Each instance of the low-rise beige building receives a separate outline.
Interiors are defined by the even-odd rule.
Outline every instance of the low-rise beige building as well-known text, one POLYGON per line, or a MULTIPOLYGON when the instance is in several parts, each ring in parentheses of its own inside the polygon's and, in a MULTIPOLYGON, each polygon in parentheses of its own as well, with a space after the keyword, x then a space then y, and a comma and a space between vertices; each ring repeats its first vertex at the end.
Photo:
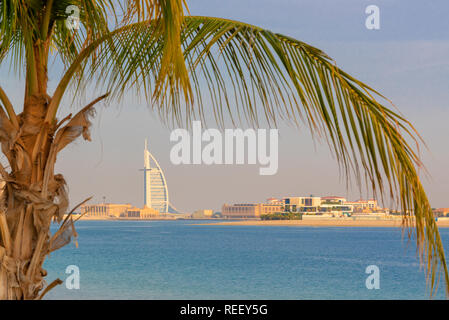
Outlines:
POLYGON ((449 215, 449 208, 437 208, 439 209, 434 209, 433 213, 434 212, 437 216, 445 216, 449 215))
POLYGON ((81 214, 87 217, 103 218, 112 217, 118 218, 127 210, 132 207, 131 204, 118 204, 105 203, 101 204, 95 204, 91 205, 85 204, 80 207, 81 214))
POLYGON ((132 207, 128 208, 125 212, 120 215, 120 217, 125 218, 147 219, 158 218, 159 216, 159 211, 156 210, 152 208, 145 206, 143 207, 145 208, 132 207))
POLYGON ((230 205, 224 204, 222 207, 222 216, 225 218, 260 218, 260 215, 265 214, 271 214, 282 211, 283 207, 282 205, 268 204, 260 203, 258 204, 238 204, 230 205))
POLYGON ((196 211, 192 213, 191 218, 193 219, 197 219, 212 218, 213 214, 213 210, 204 209, 202 210, 196 210, 196 211))
POLYGON ((84 205, 80 207, 81 213, 83 215, 87 218, 133 218, 148 219, 155 218, 159 217, 159 212, 152 208, 147 207, 141 208, 135 207, 130 204, 118 204, 102 203, 104 204, 84 205))
POLYGON ((377 200, 371 199, 367 200, 360 200, 352 202, 345 202, 346 205, 350 205, 354 208, 354 212, 373 212, 379 209, 378 207, 377 200))

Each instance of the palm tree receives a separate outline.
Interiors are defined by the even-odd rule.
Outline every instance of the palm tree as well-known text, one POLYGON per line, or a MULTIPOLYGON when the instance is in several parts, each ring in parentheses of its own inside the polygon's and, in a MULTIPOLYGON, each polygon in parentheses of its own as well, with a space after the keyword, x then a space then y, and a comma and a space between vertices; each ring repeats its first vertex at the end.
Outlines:
POLYGON ((259 111, 270 124, 276 125, 279 119, 308 126, 313 134, 325 140, 349 179, 353 173, 359 185, 367 185, 382 198, 387 197, 394 200, 403 213, 404 227, 416 236, 420 258, 424 261, 433 293, 440 272, 444 273, 446 288, 449 282, 443 247, 428 199, 417 172, 422 165, 417 151, 421 140, 411 124, 397 112, 382 104, 390 104, 382 95, 338 68, 332 59, 320 50, 298 40, 241 22, 218 18, 190 16, 183 0, 26 0, 0 0, 0 63, 11 63, 16 76, 24 75, 25 85, 23 106, 14 106, 0 85, 0 144, 8 163, 0 166, 0 173, 5 183, 0 204, 0 299, 40 299, 61 280, 55 280, 47 286, 44 280, 47 272, 41 267, 47 255, 67 244, 75 233, 72 216, 68 210, 68 197, 64 177, 54 172, 56 157, 61 150, 80 136, 89 141, 89 118, 96 103, 120 98, 129 88, 142 92, 163 121, 188 122, 194 116, 204 117, 202 95, 208 94, 216 121, 222 123, 225 114, 242 117, 254 126, 259 123, 259 111), (56 116, 64 94, 71 87, 76 97, 93 83, 105 91, 74 115, 56 116), (53 93, 48 92, 48 58, 58 59, 66 67, 53 93), (56 234, 49 233, 52 220, 61 224, 56 234))

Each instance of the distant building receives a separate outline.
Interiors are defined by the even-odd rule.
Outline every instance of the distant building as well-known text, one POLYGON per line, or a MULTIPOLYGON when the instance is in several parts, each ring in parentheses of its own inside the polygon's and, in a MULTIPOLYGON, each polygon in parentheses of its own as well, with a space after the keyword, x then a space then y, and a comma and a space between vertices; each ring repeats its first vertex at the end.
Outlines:
POLYGON ((436 216, 448 216, 449 214, 449 208, 437 208, 439 209, 434 209, 433 211, 436 216))
POLYGON ((222 216, 225 218, 259 218, 263 214, 272 214, 276 212, 279 212, 283 210, 283 206, 274 204, 266 204, 261 203, 257 204, 238 204, 230 205, 224 204, 222 207, 222 216))
POLYGON ((336 204, 323 202, 320 206, 319 208, 319 212, 322 213, 328 213, 340 215, 343 214, 349 214, 353 212, 354 211, 353 206, 344 203, 342 204, 336 204))
POLYGON ((160 215, 159 211, 156 210, 152 208, 146 207, 142 208, 133 207, 129 207, 125 212, 120 215, 120 217, 124 218, 128 218, 147 219, 158 218, 160 215))
POLYGON ((191 217, 194 219, 201 219, 208 218, 212 218, 213 214, 213 210, 206 210, 202 209, 204 210, 198 210, 192 213, 191 217))
MULTIPOLYGON (((305 196, 285 197, 281 199, 272 197, 267 199, 266 203, 223 205, 222 210, 222 216, 225 218, 258 218, 264 214, 272 214, 281 212, 288 213, 301 213, 307 215, 315 215, 350 216, 360 214, 372 214, 376 215, 383 214, 389 214, 391 210, 384 208, 378 207, 378 202, 374 199, 351 201, 347 201, 346 197, 336 196, 331 196, 317 197, 312 195, 303 197, 305 196)), ((443 208, 439 209, 435 209, 434 213, 439 216, 449 216, 449 208, 443 208)))
POLYGON ((132 207, 131 204, 118 204, 102 203, 104 204, 85 205, 87 204, 81 206, 80 209, 82 215, 86 215, 86 217, 93 217, 100 218, 115 217, 115 218, 119 217, 124 213, 130 208, 132 207))
POLYGON ((319 212, 319 207, 321 204, 321 198, 319 197, 309 196, 311 197, 287 197, 283 199, 284 205, 285 207, 285 211, 296 212, 304 212, 315 213, 319 212))
POLYGON ((328 196, 324 197, 321 197, 321 202, 320 207, 319 209, 320 213, 330 213, 339 215, 342 214, 349 214, 353 212, 353 206, 349 204, 348 203, 346 198, 338 196, 328 196))
POLYGON ((321 197, 321 204, 336 204, 341 205, 346 203, 347 201, 347 199, 343 197, 335 196, 328 196, 324 197, 321 197))
POLYGON ((118 204, 102 203, 104 204, 85 205, 81 206, 80 210, 82 215, 84 215, 88 218, 137 218, 146 219, 155 218, 159 217, 159 212, 152 208, 144 207, 143 209, 135 207, 130 204, 118 204))
POLYGON ((275 198, 268 198, 267 201, 268 204, 279 205, 283 205, 284 203, 285 202, 281 199, 275 198))
POLYGON ((352 202, 347 202, 344 204, 353 206, 354 210, 354 212, 372 212, 378 210, 378 207, 377 200, 371 199, 367 200, 360 200, 352 202))
POLYGON ((144 167, 142 170, 144 173, 144 207, 153 208, 161 213, 165 213, 169 212, 169 200, 167 183, 163 172, 157 161, 153 155, 149 152, 147 140, 145 140, 144 159, 144 167))
POLYGON ((318 207, 321 203, 321 197, 317 197, 312 196, 308 197, 290 197, 284 198, 284 202, 287 206, 287 204, 300 206, 313 207, 318 207))

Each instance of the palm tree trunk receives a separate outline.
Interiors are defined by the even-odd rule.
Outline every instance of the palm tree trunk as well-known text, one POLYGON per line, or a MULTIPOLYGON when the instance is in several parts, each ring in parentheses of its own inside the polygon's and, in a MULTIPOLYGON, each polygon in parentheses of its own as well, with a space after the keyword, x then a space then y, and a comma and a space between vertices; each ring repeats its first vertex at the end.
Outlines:
POLYGON ((54 166, 58 152, 82 134, 86 140, 90 140, 89 130, 90 122, 87 118, 93 113, 93 105, 105 97, 104 95, 91 103, 73 117, 70 115, 59 122, 49 125, 43 121, 48 104, 48 97, 33 97, 25 106, 24 111, 19 117, 19 128, 14 129, 6 114, 0 110, 0 140, 3 152, 7 157, 10 167, 9 172, 0 164, 0 173, 5 183, 0 199, 0 299, 38 299, 56 284, 61 283, 59 279, 46 287, 44 278, 48 273, 42 268, 46 255, 70 242, 71 236, 75 234, 73 223, 70 216, 73 211, 63 220, 68 208, 68 194, 66 190, 66 183, 62 175, 54 173, 54 166), (50 227, 52 221, 62 222, 58 231, 51 236, 50 227))
POLYGON ((10 221, 6 226, 2 223, 2 229, 13 227, 14 233, 12 245, 8 251, 2 247, 0 251, 0 299, 16 300, 21 299, 35 299, 39 297, 39 293, 45 286, 44 278, 47 273, 42 267, 46 255, 52 251, 50 239, 50 222, 55 210, 51 208, 42 210, 37 208, 40 204, 36 202, 27 204, 23 201, 10 211, 6 213, 7 215, 12 212, 16 213, 10 221), (50 217, 42 221, 41 216, 50 217))
POLYGON ((36 216, 40 213, 35 208, 34 204, 30 203, 27 204, 23 201, 6 213, 7 215, 11 212, 17 213, 14 215, 10 215, 17 219, 8 219, 12 221, 7 227, 13 226, 14 232, 13 245, 8 252, 4 251, 1 259, 0 274, 0 298, 12 300, 21 299, 34 299, 38 297, 39 291, 46 285, 42 278, 47 274, 42 268, 45 255, 48 238, 49 227, 44 227, 36 228, 36 216))
MULTIPOLYGON (((43 288, 45 284, 43 278, 46 274, 42 267, 45 258, 49 250, 49 240, 51 220, 57 211, 66 209, 67 199, 67 194, 59 189, 65 188, 64 183, 58 184, 52 171, 54 162, 48 161, 48 148, 52 142, 52 134, 46 134, 47 130, 43 124, 43 118, 45 114, 47 97, 31 97, 25 104, 23 113, 19 116, 20 128, 2 140, 2 148, 8 159, 11 171, 2 170, 2 175, 5 182, 0 203, 2 212, 0 223, 2 234, 2 241, 0 249, 0 299, 35 299, 43 288), (52 185, 44 184, 44 172, 50 171, 52 185), (57 195, 65 197, 59 203, 55 202, 57 195), (59 205, 63 202, 63 208, 59 205), (40 137, 45 136, 45 140, 40 137)), ((0 115, 3 124, 8 121, 4 114, 0 115)), ((59 182, 63 181, 61 176, 59 182)))

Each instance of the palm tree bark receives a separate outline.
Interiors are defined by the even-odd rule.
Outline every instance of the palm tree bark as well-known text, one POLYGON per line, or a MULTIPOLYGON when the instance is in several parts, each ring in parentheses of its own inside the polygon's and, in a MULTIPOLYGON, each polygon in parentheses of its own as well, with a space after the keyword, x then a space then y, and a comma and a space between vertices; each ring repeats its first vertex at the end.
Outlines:
MULTIPOLYGON (((90 124, 89 116, 93 115, 93 105, 105 98, 107 94, 96 99, 74 116, 69 115, 60 122, 49 125, 44 120, 49 100, 47 96, 33 96, 26 102, 23 113, 18 116, 19 126, 16 130, 4 111, 0 111, 0 140, 3 152, 7 157, 10 167, 10 173, 2 167, 0 171, 5 184, 0 203, 0 229, 1 233, 0 252, 0 299, 16 300, 21 299, 39 299, 48 291, 44 279, 47 273, 43 268, 45 257, 51 252, 70 242, 71 235, 76 235, 72 223, 62 223, 60 230, 52 237, 50 227, 52 220, 62 222, 68 206, 68 195, 66 189, 66 183, 62 175, 53 173, 57 155, 63 148, 82 134, 85 140, 90 140, 89 129, 90 124)), ((56 281, 47 287, 49 289, 61 281, 56 281)))

